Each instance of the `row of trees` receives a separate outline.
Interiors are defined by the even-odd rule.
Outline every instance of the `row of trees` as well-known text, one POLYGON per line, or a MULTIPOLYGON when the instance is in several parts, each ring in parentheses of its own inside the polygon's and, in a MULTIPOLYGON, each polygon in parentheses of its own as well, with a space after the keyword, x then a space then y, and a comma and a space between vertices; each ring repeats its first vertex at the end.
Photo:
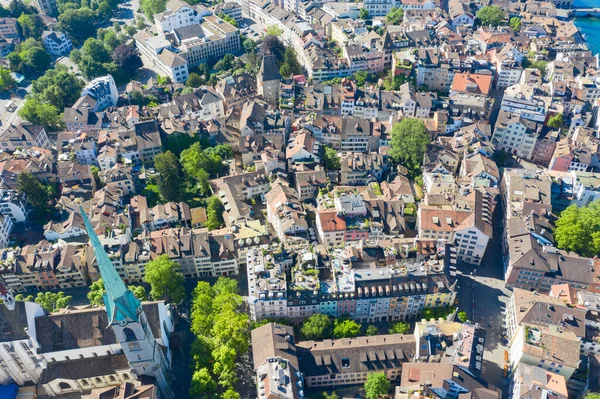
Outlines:
POLYGON ((54 292, 39 292, 35 298, 33 295, 24 296, 23 294, 19 294, 15 296, 15 301, 23 301, 34 302, 38 304, 45 310, 48 312, 55 312, 61 309, 66 307, 70 304, 72 300, 72 296, 65 296, 64 292, 52 293, 54 292))
MULTIPOLYGON (((392 388, 392 385, 383 372, 379 372, 377 373, 372 373, 367 376, 367 380, 364 385, 365 395, 367 399, 378 399, 387 395, 388 395, 392 388)), ((325 391, 318 396, 319 399, 340 399, 339 395, 335 391, 330 394, 325 391)))
POLYGON ((239 293, 237 281, 222 277, 212 286, 206 282, 199 282, 193 293, 191 316, 191 330, 197 338, 192 345, 193 365, 195 371, 192 378, 190 393, 190 397, 195 398, 207 397, 219 393, 222 399, 239 399, 239 395, 234 391, 234 384, 237 380, 236 363, 240 355, 247 353, 249 346, 249 324, 248 315, 242 311, 243 301, 239 293))
MULTIPOLYGON (((328 316, 324 314, 313 314, 302 324, 301 331, 305 338, 311 340, 318 340, 334 338, 352 338, 360 335, 361 331, 362 325, 350 319, 337 319, 333 320, 328 316)), ((389 329, 389 333, 406 334, 410 329, 410 324, 400 321, 392 325, 389 329)), ((366 329, 366 336, 377 335, 379 331, 377 327, 373 325, 369 325, 366 329)))
MULTIPOLYGON (((163 254, 148 263, 145 268, 144 279, 151 289, 149 298, 144 287, 139 285, 131 285, 128 287, 139 300, 144 301, 149 299, 170 301, 176 304, 181 303, 185 298, 184 278, 181 272, 179 271, 180 267, 178 263, 169 259, 167 254, 163 254)), ((104 280, 100 279, 90 285, 87 297, 91 305, 104 306, 103 296, 105 292, 104 280)))

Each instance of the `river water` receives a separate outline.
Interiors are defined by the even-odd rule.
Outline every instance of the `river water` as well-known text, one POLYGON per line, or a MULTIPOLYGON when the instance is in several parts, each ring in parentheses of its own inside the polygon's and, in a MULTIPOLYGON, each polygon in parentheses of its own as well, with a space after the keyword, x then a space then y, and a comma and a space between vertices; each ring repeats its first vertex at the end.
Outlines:
MULTIPOLYGON (((590 18, 587 17, 583 18, 575 18, 574 23, 585 37, 592 54, 600 54, 600 18, 590 18)), ((600 0, 574 0, 574 7, 587 7, 591 8, 596 7, 600 7, 600 0)))

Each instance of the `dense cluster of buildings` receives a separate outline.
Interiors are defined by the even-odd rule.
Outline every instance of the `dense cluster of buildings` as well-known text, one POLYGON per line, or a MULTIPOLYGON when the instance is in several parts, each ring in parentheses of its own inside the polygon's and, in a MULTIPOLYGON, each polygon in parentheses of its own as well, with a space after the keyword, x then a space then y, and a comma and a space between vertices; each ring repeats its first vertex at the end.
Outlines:
MULTIPOLYGON (((146 265, 163 254, 177 263, 186 279, 246 274, 248 310, 253 321, 284 319, 299 324, 315 313, 367 323, 409 321, 415 324, 414 334, 393 334, 321 341, 297 341, 291 328, 272 322, 252 331, 258 398, 302 399, 306 389, 363 384, 371 372, 382 372, 397 385, 395 399, 438 398, 501 398, 501 391, 481 379, 486 330, 478 324, 422 319, 432 308, 456 308, 458 296, 457 268, 503 267, 505 285, 513 292, 505 314, 507 351, 503 365, 510 398, 568 398, 597 387, 599 352, 600 260, 558 249, 553 234, 557 213, 569 205, 585 206, 600 198, 599 64, 576 27, 559 8, 571 6, 569 0, 516 2, 497 1, 506 15, 499 27, 475 24, 480 2, 421 0, 365 0, 360 3, 246 0, 218 4, 211 8, 172 0, 152 20, 152 29, 140 29, 132 38, 146 65, 170 80, 131 81, 120 92, 110 74, 88 82, 75 103, 63 110, 63 132, 25 123, 0 126, 0 297, 6 306, 0 304, 0 383, 35 384, 51 396, 79 394, 89 397, 169 397, 172 321, 170 306, 162 302, 140 303, 124 285, 143 282, 146 265), (207 210, 188 201, 157 201, 154 157, 177 143, 199 142, 209 146, 228 144, 235 154, 206 188, 223 204, 221 227, 207 230, 207 210), (84 287, 101 278, 111 278, 103 308, 73 307, 49 314, 35 303, 14 301, 15 294, 84 287), (44 237, 33 243, 26 230, 34 223, 31 200, 17 187, 18 176, 25 171, 59 191, 52 218, 40 228, 44 237), (243 20, 277 33, 284 46, 292 48, 304 73, 285 77, 278 55, 260 51, 242 56, 244 35, 251 35, 243 20), (421 121, 429 138, 421 164, 399 165, 393 137, 396 124, 409 117, 421 121), (244 63, 258 61, 255 67, 213 74, 210 86, 185 87, 191 72, 222 57, 232 53, 244 63), (492 240, 500 240, 503 265, 485 264, 492 240), (404 10, 396 23, 384 17, 393 9, 404 10), (505 22, 518 17, 522 27, 516 32, 505 22), (157 99, 142 106, 138 98, 157 99)), ((68 35, 48 27, 40 36, 45 49, 55 57, 67 55, 73 47, 68 35)), ((0 17, 0 55, 7 55, 21 39, 16 18, 0 17)), ((45 18, 57 14, 56 0, 37 0, 36 5, 45 18)))
POLYGON ((321 341, 296 341, 293 328, 275 323, 269 323, 252 331, 252 340, 262 344, 253 351, 253 359, 256 372, 258 394, 262 396, 280 396, 279 392, 284 392, 291 398, 305 398, 305 389, 343 387, 349 385, 364 384, 371 373, 384 373, 387 378, 399 385, 396 394, 412 397, 411 393, 429 390, 439 390, 447 393, 458 390, 466 397, 502 398, 500 389, 484 382, 480 378, 483 350, 485 343, 485 330, 474 324, 432 320, 417 322, 414 334, 392 334, 321 341))

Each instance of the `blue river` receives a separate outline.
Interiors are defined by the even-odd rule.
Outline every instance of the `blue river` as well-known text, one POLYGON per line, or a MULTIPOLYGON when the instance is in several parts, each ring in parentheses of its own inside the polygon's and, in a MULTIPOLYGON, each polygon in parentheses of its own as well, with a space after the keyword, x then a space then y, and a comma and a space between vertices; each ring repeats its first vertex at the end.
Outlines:
MULTIPOLYGON (((574 22, 580 31, 585 37, 592 54, 600 54, 600 18, 576 18, 574 22)), ((600 0, 574 0, 574 7, 600 7, 600 0)))

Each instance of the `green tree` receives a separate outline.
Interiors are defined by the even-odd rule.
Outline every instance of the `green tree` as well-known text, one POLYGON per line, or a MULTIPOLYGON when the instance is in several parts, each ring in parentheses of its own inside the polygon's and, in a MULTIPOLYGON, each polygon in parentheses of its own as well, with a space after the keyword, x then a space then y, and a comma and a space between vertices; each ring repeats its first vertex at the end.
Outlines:
POLYGON ((368 20, 370 19, 370 15, 369 11, 365 8, 361 8, 359 12, 359 18, 363 20, 368 20))
POLYGON ((75 44, 82 44, 87 38, 92 37, 95 33, 94 29, 89 28, 94 25, 96 21, 96 15, 94 11, 86 7, 74 9, 68 9, 59 15, 58 20, 58 29, 67 34, 75 44))
POLYGON ((241 399, 241 398, 240 394, 235 391, 234 389, 230 388, 228 390, 224 392, 221 396, 221 399, 241 399))
POLYGON ((204 150, 198 141, 189 148, 183 151, 180 156, 180 160, 184 171, 188 177, 197 180, 201 169, 205 171, 212 177, 215 176, 222 171, 223 165, 223 158, 218 154, 210 151, 210 149, 204 150))
POLYGON ((81 49, 81 55, 91 57, 95 61, 101 63, 105 63, 111 61, 111 56, 110 49, 105 45, 103 41, 95 38, 88 38, 84 43, 81 49))
POLYGON ((63 308, 67 307, 72 300, 72 296, 65 296, 63 292, 54 293, 52 292, 41 292, 36 295, 35 302, 38 304, 44 309, 49 312, 55 312, 63 308))
POLYGON ((97 306, 103 306, 104 304, 103 300, 103 296, 105 292, 104 284, 101 278, 91 284, 88 291, 87 298, 90 304, 97 306))
POLYGON ((389 332, 393 334, 405 334, 409 332, 410 328, 410 324, 400 321, 399 321, 395 323, 389 328, 389 332))
POLYGON ((321 314, 313 314, 302 324, 301 331, 306 338, 310 340, 318 340, 326 338, 331 337, 332 331, 332 323, 330 319, 327 315, 321 314))
POLYGON ((52 61, 50 54, 47 53, 40 42, 32 38, 30 38, 19 45, 19 56, 24 72, 31 76, 32 75, 39 74, 47 70, 52 61))
POLYGON ((224 221, 223 216, 224 207, 222 203, 218 197, 214 196, 208 200, 207 211, 207 221, 205 222, 205 226, 209 231, 217 229, 221 227, 224 221))
POLYGON ((467 313, 465 311, 461 311, 457 313, 457 317, 460 322, 466 322, 468 319, 467 313))
MULTIPOLYGON (((279 35, 267 34, 269 35, 265 36, 261 45, 261 51, 265 54, 271 54, 276 58, 278 65, 283 63, 285 51, 285 47, 279 38, 279 35)), ((270 28, 278 28, 276 26, 272 26, 270 28)), ((269 29, 266 31, 269 32, 269 29)))
POLYGON ((370 325, 367 327, 366 334, 368 336, 374 336, 379 334, 379 329, 374 325, 370 325))
POLYGON ((283 31, 279 26, 275 25, 270 25, 272 26, 267 27, 266 33, 268 34, 266 35, 274 36, 278 37, 278 36, 282 35, 283 31))
POLYGON ((163 299, 169 299, 174 303, 179 303, 185 299, 185 288, 183 284, 184 280, 183 274, 179 271, 180 267, 178 263, 169 259, 168 255, 163 254, 148 263, 145 268, 144 279, 146 283, 150 284, 151 288, 150 294, 154 300, 163 299))
POLYGON ((391 389, 391 385, 384 372, 379 372, 377 373, 372 373, 367 376, 367 380, 364 385, 365 395, 367 399, 377 399, 383 396, 388 394, 391 389))
POLYGON ((8 90, 12 88, 16 85, 16 82, 11 75, 11 73, 8 69, 0 68, 0 91, 4 91, 8 90))
MULTIPOLYGON (((91 284, 87 296, 88 300, 92 305, 99 306, 104 306, 103 296, 105 292, 104 284, 102 279, 99 279, 91 284)), ((131 290, 135 297, 142 301, 147 301, 146 289, 142 286, 136 285, 130 285, 127 289, 131 290)))
POLYGON ((393 160, 406 166, 412 174, 417 175, 422 164, 425 151, 430 141, 430 137, 423 122, 419 119, 411 118, 406 118, 393 126, 392 131, 391 149, 390 154, 393 160))
POLYGON ((22 14, 18 19, 18 23, 21 27, 22 33, 25 38, 29 38, 40 39, 45 27, 43 21, 39 15, 35 14, 22 14))
POLYGON ((210 372, 207 368, 202 368, 194 372, 191 383, 190 388, 190 396, 193 398, 204 398, 216 391, 217 386, 210 372))
POLYGON ((582 256, 591 257, 600 255, 600 201, 595 201, 581 208, 576 205, 571 205, 562 212, 556 222, 556 227, 554 232, 554 236, 557 246, 562 249, 575 252, 582 256))
POLYGON ((386 20, 388 24, 395 25, 399 25, 403 20, 403 18, 404 12, 402 8, 393 7, 390 11, 386 16, 386 20))
POLYGON ((19 301, 34 302, 34 298, 33 295, 29 295, 26 297, 22 294, 17 294, 15 297, 15 301, 19 301))
POLYGON ((517 33, 521 30, 522 24, 521 19, 517 17, 512 17, 509 21, 509 25, 512 30, 516 33, 517 33))
POLYGON ((550 117, 547 123, 547 126, 554 129, 558 129, 564 126, 564 122, 563 115, 561 114, 557 114, 551 117, 550 117))
POLYGON ((321 399, 340 399, 338 394, 335 391, 330 394, 325 391, 321 393, 320 398, 321 399))
POLYGON ((141 0, 141 8, 143 12, 149 20, 153 20, 154 15, 166 11, 166 0, 141 0))
POLYGON ((186 86, 193 88, 197 88, 201 86, 204 82, 203 78, 198 74, 196 73, 190 73, 187 81, 186 82, 186 86))
POLYGON ((499 26, 504 18, 504 12, 501 7, 494 5, 490 6, 485 6, 478 10, 476 14, 476 18, 481 26, 490 26, 495 27, 499 26))
POLYGON ((32 90, 30 96, 40 102, 51 104, 60 110, 71 106, 79 98, 84 82, 62 65, 56 65, 55 68, 49 70, 32 84, 32 90))
POLYGON ((251 38, 247 38, 243 40, 242 45, 246 54, 250 53, 254 53, 256 49, 257 45, 257 43, 253 40, 251 38))
POLYGON ((600 399, 600 393, 598 392, 591 392, 586 394, 585 399, 600 399))
POLYGON ((327 170, 341 170, 341 161, 336 150, 329 146, 324 146, 323 161, 324 164, 327 170))
POLYGON ((39 218, 47 215, 51 208, 51 193, 54 191, 52 187, 43 185, 35 176, 28 172, 21 172, 17 178, 17 189, 20 194, 25 194, 29 205, 33 208, 34 217, 39 218))
POLYGON ((222 19, 226 22, 237 28, 238 26, 237 21, 233 18, 221 12, 222 13, 217 14, 218 17, 222 19))
POLYGON ((297 59, 295 51, 290 45, 285 50, 283 63, 280 68, 280 73, 283 77, 287 77, 298 74, 302 73, 302 68, 300 64, 297 59))
POLYGON ((364 71, 357 71, 352 77, 352 78, 356 83, 357 87, 363 87, 367 82, 371 80, 371 76, 368 72, 364 71))
POLYGON ((361 325, 357 323, 353 320, 348 319, 344 320, 337 320, 336 318, 334 325, 333 333, 335 338, 352 338, 358 336, 360 332, 361 325))
POLYGON ((24 103, 22 108, 18 110, 18 115, 23 119, 28 121, 33 124, 47 126, 54 128, 62 125, 62 120, 61 115, 58 109, 50 104, 42 103, 33 99, 27 99, 24 103))
POLYGON ((178 160, 172 152, 166 150, 166 152, 156 155, 154 159, 155 170, 159 173, 158 182, 158 187, 161 197, 166 201, 180 201, 183 194, 183 183, 181 175, 181 168, 178 160))

